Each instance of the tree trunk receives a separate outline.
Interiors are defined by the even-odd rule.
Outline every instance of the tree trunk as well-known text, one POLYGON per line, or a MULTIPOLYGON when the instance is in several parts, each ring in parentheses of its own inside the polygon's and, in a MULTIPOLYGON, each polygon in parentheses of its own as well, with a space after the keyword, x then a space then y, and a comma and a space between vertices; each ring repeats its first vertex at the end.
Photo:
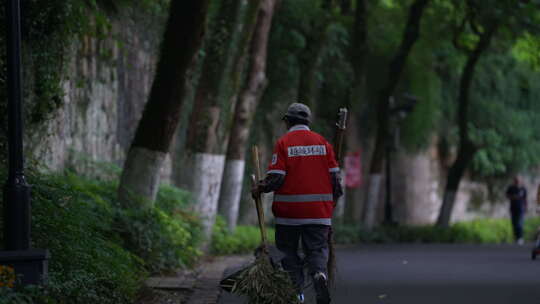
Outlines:
MULTIPOLYGON (((226 78, 225 85, 222 92, 223 95, 222 100, 228 99, 227 104, 232 105, 229 110, 233 112, 233 107, 236 103, 236 98, 241 79, 242 72, 244 68, 245 56, 239 55, 246 53, 247 46, 251 38, 251 34, 253 30, 259 6, 261 0, 241 0, 241 6, 240 13, 242 20, 236 24, 232 43, 235 47, 232 64, 229 69, 230 72, 226 78)), ((197 88, 198 79, 192 79, 192 87, 187 86, 191 91, 191 104, 189 104, 189 114, 182 117, 182 122, 186 122, 187 126, 177 132, 177 140, 174 153, 173 166, 174 164, 172 181, 175 185, 181 188, 189 188, 191 183, 191 174, 184 169, 192 167, 193 155, 186 155, 187 145, 187 138, 191 114, 197 88)), ((229 121, 223 124, 228 125, 229 121)))
POLYGON ((246 11, 243 15, 243 20, 241 29, 239 35, 238 43, 236 45, 236 53, 234 54, 234 58, 229 78, 229 91, 227 97, 231 99, 231 104, 236 104, 241 85, 242 77, 245 73, 244 72, 248 55, 249 48, 257 22, 258 15, 261 3, 262 0, 250 0, 248 2, 246 11))
POLYGON ((368 189, 364 213, 364 224, 367 229, 371 229, 374 225, 376 220, 376 212, 379 198, 382 175, 383 171, 386 140, 388 136, 389 106, 389 100, 398 84, 410 53, 419 36, 420 28, 420 22, 422 18, 424 10, 429 2, 429 0, 416 0, 411 6, 409 12, 408 19, 401 44, 389 67, 387 83, 379 93, 377 104, 377 130, 375 142, 375 148, 371 159, 371 163, 368 181, 368 189))
MULTIPOLYGON (((344 208, 344 216, 343 221, 344 223, 353 225, 359 223, 361 210, 360 205, 362 198, 363 190, 361 185, 356 188, 348 188, 345 193, 346 197, 344 208)), ((352 111, 350 117, 348 118, 347 139, 347 145, 350 149, 350 151, 361 151, 360 133, 359 130, 361 124, 357 118, 357 115, 354 115, 352 111)), ((346 172, 342 170, 342 177, 346 177, 346 172)), ((360 156, 363 164, 364 162, 362 153, 360 156)), ((363 168, 359 168, 359 170, 364 170, 363 168)))
POLYGON ((194 101, 194 110, 190 117, 187 144, 188 150, 206 153, 218 153, 222 149, 223 143, 228 137, 228 129, 221 125, 227 118, 224 113, 231 107, 224 93, 225 84, 227 84, 228 74, 232 63, 235 34, 237 25, 240 21, 241 4, 242 0, 232 0, 223 2, 209 38, 206 44, 206 54, 194 101))
POLYGON ((498 27, 498 23, 493 23, 488 27, 484 33, 480 35, 480 39, 475 48, 469 55, 460 80, 460 86, 458 98, 458 111, 459 143, 458 155, 449 170, 443 201, 437 221, 437 226, 444 227, 449 226, 457 192, 459 189, 459 185, 465 171, 475 154, 477 149, 470 139, 468 127, 469 121, 469 112, 470 102, 469 95, 476 66, 481 56, 489 46, 494 35, 498 27))
POLYGON ((437 225, 441 227, 448 227, 451 219, 452 212, 460 182, 468 165, 473 158, 476 151, 474 147, 470 144, 468 144, 460 147, 457 158, 449 170, 447 181, 443 197, 443 204, 442 204, 437 222, 437 225))
POLYGON ((358 0, 356 6, 355 19, 352 31, 353 39, 352 47, 350 53, 351 63, 353 67, 354 76, 355 78, 351 104, 355 104, 359 100, 365 85, 365 60, 368 52, 367 29, 367 0, 358 0))
POLYGON ((258 15, 257 22, 251 43, 249 68, 247 76, 247 82, 240 95, 238 103, 235 110, 229 145, 227 151, 227 157, 220 201, 220 205, 221 213, 225 215, 230 231, 234 230, 238 219, 238 213, 244 174, 246 145, 248 141, 249 134, 254 115, 259 101, 263 93, 267 83, 266 74, 266 65, 268 41, 277 0, 262 0, 261 6, 258 15))
POLYGON ((195 204, 194 211, 201 216, 205 240, 202 250, 207 249, 215 220, 223 170, 225 161, 224 148, 228 139, 229 130, 228 125, 230 109, 235 105, 229 104, 230 100, 225 93, 225 86, 228 82, 228 76, 232 64, 238 24, 241 20, 242 0, 223 1, 214 24, 211 35, 207 41, 206 55, 194 102, 194 110, 191 115, 188 130, 186 148, 186 163, 192 170, 188 171, 188 189, 193 193, 195 204))
MULTIPOLYGON (((352 13, 352 5, 351 0, 340 0, 339 4, 341 12, 342 15, 346 16, 352 13)), ((359 3, 361 2, 365 2, 364 0, 361 0, 357 1, 357 6, 360 5, 365 5, 365 3, 359 3)))
MULTIPOLYGON (((367 29, 367 0, 358 0, 356 5, 355 14, 355 19, 351 31, 352 41, 351 48, 349 52, 349 59, 353 68, 354 81, 347 100, 346 105, 350 112, 348 127, 345 143, 347 147, 354 150, 359 149, 360 145, 357 139, 359 135, 355 123, 356 119, 354 116, 355 110, 353 110, 354 106, 363 102, 365 94, 365 60, 368 52, 367 29)), ((338 207, 334 213, 336 218, 344 217, 342 221, 348 223, 354 223, 359 201, 355 199, 360 189, 346 189, 344 184, 345 193, 338 202, 338 207)), ((350 9, 350 1, 341 1, 342 9, 342 15, 350 13, 344 8, 350 9)), ((345 183, 345 172, 342 173, 343 182, 345 183)))
MULTIPOLYGON (((242 160, 226 159, 218 205, 218 213, 224 217, 230 231, 234 230, 236 226, 239 210, 239 204, 241 193, 241 187, 243 180, 245 163, 243 159, 242 160)), ((248 54, 248 49, 253 36, 253 33, 256 26, 261 0, 253 0, 249 2, 244 18, 243 26, 237 48, 232 69, 230 75, 230 89, 231 95, 227 96, 236 104, 239 89, 248 54)))
POLYGON ((170 5, 170 11, 161 48, 160 58, 157 66, 156 73, 148 101, 144 110, 133 141, 128 152, 121 178, 118 192, 119 200, 125 207, 138 203, 143 205, 139 207, 151 207, 155 199, 159 184, 159 175, 162 164, 169 149, 171 141, 177 126, 185 92, 186 74, 193 62, 202 40, 204 33, 208 4, 208 0, 173 0, 170 5))

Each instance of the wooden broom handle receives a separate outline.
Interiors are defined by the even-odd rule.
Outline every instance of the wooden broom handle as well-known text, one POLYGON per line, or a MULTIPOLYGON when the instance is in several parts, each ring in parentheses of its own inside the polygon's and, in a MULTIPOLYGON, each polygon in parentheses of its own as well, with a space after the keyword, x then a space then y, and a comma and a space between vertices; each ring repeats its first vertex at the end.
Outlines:
MULTIPOLYGON (((265 249, 267 248, 267 240, 265 226, 264 210, 263 210, 260 193, 255 199, 255 201, 257 212, 262 243, 265 249)), ((258 146, 254 145, 252 149, 252 155, 253 163, 255 171, 255 175, 251 175, 252 179, 253 186, 258 186, 258 183, 261 178, 261 174, 259 158, 259 153, 258 146)))

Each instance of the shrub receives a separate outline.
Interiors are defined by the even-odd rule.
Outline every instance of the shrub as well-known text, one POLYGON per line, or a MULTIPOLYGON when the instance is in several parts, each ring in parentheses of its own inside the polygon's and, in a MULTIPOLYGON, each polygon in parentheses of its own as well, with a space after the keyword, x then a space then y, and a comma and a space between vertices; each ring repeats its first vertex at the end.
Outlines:
MULTIPOLYGON (((513 236, 510 221, 506 219, 479 219, 470 221, 454 223, 450 228, 442 228, 434 226, 384 226, 378 227, 370 231, 363 229, 358 225, 336 225, 334 228, 334 238, 336 242, 342 244, 365 243, 478 243, 508 243, 513 241, 513 236)), ((540 217, 535 218, 528 218, 525 222, 525 235, 527 239, 532 240, 536 233, 537 227, 540 227, 540 217)))
MULTIPOLYGON (((224 219, 218 216, 214 227, 211 248, 211 253, 218 255, 252 253, 255 249, 261 245, 261 237, 259 228, 254 226, 238 226, 234 232, 230 233, 227 228, 224 219)), ((268 241, 273 243, 275 240, 274 233, 275 229, 269 228, 267 230, 268 241)))
POLYGON ((191 266, 201 254, 196 248, 201 239, 201 227, 198 218, 185 211, 190 203, 190 196, 188 192, 168 185, 161 185, 156 199, 155 208, 147 210, 122 208, 116 199, 118 185, 116 180, 106 181, 85 178, 69 173, 62 176, 74 189, 88 197, 93 201, 103 206, 103 212, 107 214, 108 218, 103 220, 105 230, 112 230, 120 236, 124 247, 144 260, 146 269, 153 273, 163 272, 182 267, 191 266))
POLYGON ((192 198, 189 192, 169 185, 161 185, 157 197, 156 202, 156 206, 170 214, 181 212, 184 215, 190 216, 183 211, 190 207, 192 198))
POLYGON ((32 192, 33 205, 32 216, 33 225, 32 230, 33 247, 50 249, 51 254, 48 293, 60 303, 129 303, 134 297, 140 285, 140 279, 144 277, 143 263, 139 258, 122 248, 118 243, 118 239, 110 230, 108 226, 112 221, 111 209, 104 201, 93 198, 72 183, 75 177, 59 175, 32 175, 30 179, 33 185, 32 192))
POLYGON ((512 242, 513 238, 512 229, 509 221, 501 219, 480 219, 464 222, 459 222, 451 226, 454 237, 454 242, 465 243, 505 243, 512 242))
POLYGON ((45 304, 52 304, 59 303, 52 299, 43 288, 34 286, 28 286, 26 287, 18 287, 14 289, 6 287, 0 287, 0 304, 32 304, 36 303, 45 304))
POLYGON ((146 268, 153 273, 164 272, 182 267, 191 266, 201 254, 196 248, 197 243, 192 235, 192 231, 201 229, 196 223, 185 222, 181 217, 169 215, 158 207, 150 210, 120 209, 117 210, 117 220, 115 224, 116 229, 124 241, 124 247, 141 257, 145 262, 146 268))
POLYGON ((32 239, 34 248, 48 248, 52 254, 49 263, 49 284, 46 289, 34 288, 0 290, 0 299, 12 299, 10 303, 92 303, 132 303, 148 271, 161 272, 192 264, 199 255, 197 248, 199 226, 197 218, 182 211, 189 202, 187 192, 168 186, 162 186, 154 209, 144 212, 119 208, 116 199, 117 182, 85 178, 70 173, 63 174, 29 174, 29 180, 32 185, 32 239))
POLYGON ((524 227, 524 233, 525 239, 529 240, 533 240, 536 239, 537 232, 540 227, 540 217, 536 217, 532 218, 528 218, 525 222, 524 227))

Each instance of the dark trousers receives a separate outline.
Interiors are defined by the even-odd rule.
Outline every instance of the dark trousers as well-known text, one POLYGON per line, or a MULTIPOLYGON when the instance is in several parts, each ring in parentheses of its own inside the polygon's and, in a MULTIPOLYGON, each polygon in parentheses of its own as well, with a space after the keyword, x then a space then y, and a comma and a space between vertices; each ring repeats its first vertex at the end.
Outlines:
POLYGON ((524 213, 520 211, 511 211, 511 218, 514 235, 515 239, 517 240, 523 237, 523 229, 524 217, 524 213))
POLYGON ((300 292, 304 285, 304 265, 306 265, 308 270, 308 274, 312 276, 319 271, 327 274, 327 265, 329 253, 328 245, 328 241, 330 226, 322 225, 304 225, 298 226, 280 225, 276 225, 275 237, 276 241, 276 246, 284 255, 282 262, 283 269, 290 273, 293 282, 300 292), (301 258, 298 251, 301 240, 303 251, 305 258, 301 258))

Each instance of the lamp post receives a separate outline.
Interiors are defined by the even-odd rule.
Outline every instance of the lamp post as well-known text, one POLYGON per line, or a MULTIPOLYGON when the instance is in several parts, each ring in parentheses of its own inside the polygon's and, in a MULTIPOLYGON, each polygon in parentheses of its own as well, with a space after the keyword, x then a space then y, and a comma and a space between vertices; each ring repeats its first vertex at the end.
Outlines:
POLYGON ((30 231, 31 224, 30 201, 30 187, 25 180, 24 171, 23 138, 22 113, 21 36, 21 19, 20 0, 6 0, 7 38, 7 78, 8 100, 8 160, 9 168, 7 181, 4 188, 4 208, 3 213, 4 247, 6 251, 0 252, 0 265, 7 265, 13 267, 18 275, 21 275, 21 284, 39 284, 47 273, 47 267, 48 251, 36 249, 31 250, 30 231))
POLYGON ((9 168, 8 179, 4 191, 4 237, 6 250, 25 250, 30 248, 30 190, 24 175, 24 167, 22 134, 21 87, 22 83, 21 68, 21 57, 20 2, 11 0, 7 2, 7 69, 8 75, 7 79, 8 97, 8 143, 9 151, 8 155, 9 163, 9 168))
POLYGON ((385 171, 386 177, 386 181, 385 185, 386 191, 385 199, 384 220, 384 224, 388 226, 392 226, 396 224, 393 218, 392 193, 392 169, 391 154, 394 147, 393 143, 394 141, 394 131, 392 130, 390 135, 392 140, 386 142, 385 151, 386 173, 385 171))
POLYGON ((390 131, 387 138, 385 147, 386 177, 386 181, 385 186, 386 190, 384 214, 384 224, 387 225, 392 226, 397 224, 393 216, 392 193, 392 152, 399 146, 399 121, 394 120, 402 120, 412 111, 417 101, 417 97, 407 94, 403 94, 401 98, 402 100, 400 105, 394 105, 395 101, 393 96, 390 97, 390 104, 389 119, 390 131), (390 121, 395 121, 393 125, 390 121))

